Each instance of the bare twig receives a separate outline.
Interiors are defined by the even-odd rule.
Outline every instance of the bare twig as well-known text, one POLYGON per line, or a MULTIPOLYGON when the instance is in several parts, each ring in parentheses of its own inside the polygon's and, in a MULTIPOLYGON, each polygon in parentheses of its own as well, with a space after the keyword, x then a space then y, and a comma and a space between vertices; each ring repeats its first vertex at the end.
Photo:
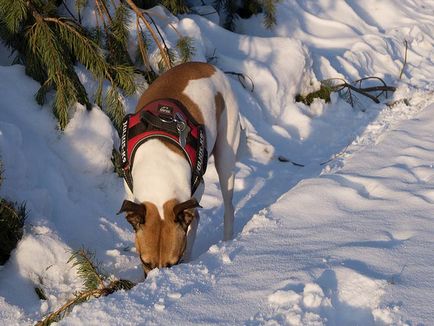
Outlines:
POLYGON ((407 61, 408 45, 408 44, 407 40, 404 40, 405 50, 404 60, 403 64, 399 77, 399 78, 401 81, 402 77, 407 61))
MULTIPOLYGON (((167 55, 169 53, 169 49, 166 43, 164 38, 161 33, 160 30, 152 17, 146 12, 144 12, 145 14, 149 19, 155 28, 163 44, 165 50, 167 55)), ((170 56, 169 58, 169 63, 170 61, 170 56)), ((170 64, 169 68, 171 66, 170 64)))
POLYGON ((329 159, 325 161, 320 163, 321 166, 325 165, 330 162, 335 160, 337 158, 343 156, 346 152, 351 143, 349 143, 345 148, 338 153, 334 155, 329 159))
POLYGON ((250 92, 253 92, 254 90, 254 84, 252 79, 247 75, 242 74, 242 73, 230 71, 225 71, 226 74, 234 75, 238 77, 238 79, 242 86, 246 89, 248 89, 246 81, 248 79, 251 86, 250 92))
MULTIPOLYGON (((77 23, 81 23, 81 20, 79 19, 78 21, 77 19, 70 9, 69 8, 65 2, 65 1, 62 0, 62 5, 63 5, 65 9, 69 14, 77 23)), ((80 18, 80 14, 79 13, 79 18, 80 18)))
POLYGON ((148 71, 149 69, 150 71, 151 67, 149 60, 147 50, 142 37, 144 34, 144 33, 139 21, 139 17, 137 15, 136 20, 136 28, 139 34, 140 34, 138 38, 138 43, 143 62, 146 67, 148 71))
POLYGON ((290 163, 294 165, 295 166, 301 167, 305 167, 305 165, 303 164, 297 163, 281 155, 279 156, 278 157, 278 161, 286 163, 290 163))
POLYGON ((136 14, 145 25, 146 27, 149 31, 161 54, 163 60, 167 68, 171 68, 171 63, 168 54, 163 47, 158 39, 158 38, 149 22, 147 20, 144 16, 142 12, 135 4, 132 0, 125 0, 130 7, 136 14))
POLYGON ((348 95, 351 106, 354 106, 354 103, 352 91, 353 91, 369 98, 376 103, 380 103, 379 97, 385 93, 387 98, 387 92, 392 92, 396 91, 396 87, 391 86, 387 85, 385 81, 382 78, 373 76, 374 77, 366 77, 362 78, 350 83, 345 80, 341 78, 332 78, 325 81, 324 82, 336 80, 340 82, 331 86, 331 91, 339 92, 346 88, 348 89, 348 95), (373 79, 377 80, 381 82, 382 86, 362 87, 363 83, 368 80, 372 80, 373 79), (371 94, 371 92, 381 92, 376 95, 371 94), (357 87, 353 85, 359 85, 357 87))

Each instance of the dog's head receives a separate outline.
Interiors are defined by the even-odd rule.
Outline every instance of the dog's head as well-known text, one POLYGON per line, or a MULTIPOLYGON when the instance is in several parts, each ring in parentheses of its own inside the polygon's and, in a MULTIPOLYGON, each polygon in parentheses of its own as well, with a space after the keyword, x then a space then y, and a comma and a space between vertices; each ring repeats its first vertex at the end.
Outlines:
POLYGON ((190 224, 195 217, 195 208, 199 206, 198 202, 193 198, 181 203, 174 199, 167 201, 163 206, 164 217, 161 217, 156 206, 149 202, 138 204, 125 199, 119 213, 125 212, 127 221, 130 223, 135 231, 135 242, 136 248, 144 268, 145 275, 151 270, 155 268, 169 267, 180 262, 186 248, 187 236, 187 231, 190 224))

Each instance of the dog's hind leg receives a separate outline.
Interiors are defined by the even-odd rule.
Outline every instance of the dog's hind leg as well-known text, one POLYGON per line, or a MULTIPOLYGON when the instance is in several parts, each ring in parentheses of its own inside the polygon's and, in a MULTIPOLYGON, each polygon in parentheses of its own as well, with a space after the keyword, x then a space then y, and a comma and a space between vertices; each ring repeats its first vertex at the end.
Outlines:
POLYGON ((235 166, 237 149, 239 144, 240 124, 239 126, 238 111, 228 117, 228 110, 225 110, 222 116, 222 122, 219 127, 218 134, 214 151, 215 164, 219 179, 224 205, 224 240, 229 240, 233 238, 234 209, 232 201, 235 177, 235 166))

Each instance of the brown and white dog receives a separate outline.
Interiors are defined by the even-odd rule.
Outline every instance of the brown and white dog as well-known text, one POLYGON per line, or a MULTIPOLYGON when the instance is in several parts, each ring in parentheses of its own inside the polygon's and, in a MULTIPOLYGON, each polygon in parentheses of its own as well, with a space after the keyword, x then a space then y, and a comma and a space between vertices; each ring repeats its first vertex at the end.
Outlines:
MULTIPOLYGON (((127 195, 120 212, 126 212, 126 217, 135 230, 135 244, 146 274, 154 268, 169 267, 189 258, 195 237, 199 216, 196 209, 203 193, 203 183, 193 195, 191 195, 191 168, 181 149, 163 139, 149 139, 138 147, 134 157, 134 163, 131 173, 133 181, 133 194, 125 184, 127 195)), ((207 153, 214 155, 216 169, 218 173, 224 205, 224 240, 232 239, 233 233, 234 208, 232 203, 236 154, 239 143, 240 127, 237 102, 225 74, 213 66, 205 63, 192 62, 179 65, 169 70, 152 83, 140 98, 136 108, 136 113, 147 104, 158 99, 170 98, 181 102, 196 121, 205 127, 207 153)))

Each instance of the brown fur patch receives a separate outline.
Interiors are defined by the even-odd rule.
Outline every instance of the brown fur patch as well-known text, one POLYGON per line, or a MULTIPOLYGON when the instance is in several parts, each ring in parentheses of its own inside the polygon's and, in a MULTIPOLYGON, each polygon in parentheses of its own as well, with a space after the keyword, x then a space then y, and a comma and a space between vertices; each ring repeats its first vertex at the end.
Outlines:
POLYGON ((190 80, 194 80, 211 77, 216 71, 213 66, 205 63, 195 62, 184 63, 169 70, 155 80, 143 94, 140 99, 136 107, 136 112, 152 101, 165 98, 172 98, 179 101, 188 109, 195 120, 199 123, 203 124, 204 120, 202 115, 196 103, 195 103, 187 96, 183 92, 190 80))

